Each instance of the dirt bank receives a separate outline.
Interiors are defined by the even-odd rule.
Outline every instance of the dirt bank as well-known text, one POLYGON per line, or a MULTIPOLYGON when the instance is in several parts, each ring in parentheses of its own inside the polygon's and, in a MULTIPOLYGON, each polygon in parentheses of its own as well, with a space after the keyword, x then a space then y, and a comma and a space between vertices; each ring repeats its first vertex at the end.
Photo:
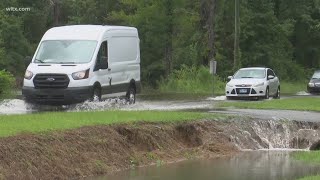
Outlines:
POLYGON ((93 176, 97 176, 132 167, 169 162, 198 157, 213 157, 225 155, 231 155, 241 149, 282 148, 300 148, 319 147, 320 131, 320 123, 271 120, 257 120, 237 117, 233 119, 217 121, 213 120, 202 120, 177 124, 163 123, 140 123, 106 126, 84 127, 79 129, 60 132, 54 132, 36 135, 28 134, 5 138, 0 138, 0 179, 66 179, 93 176))
POLYGON ((55 132, 47 134, 35 135, 30 135, 26 134, 13 137, 3 138, 0 139, 0 179, 66 179, 99 175, 135 166, 146 165, 153 163, 162 163, 201 156, 213 156, 228 155, 237 151, 236 147, 230 143, 228 136, 220 132, 224 131, 218 127, 219 122, 211 121, 194 122, 177 124, 147 123, 143 123, 127 125, 122 125, 87 127, 63 132, 55 132))

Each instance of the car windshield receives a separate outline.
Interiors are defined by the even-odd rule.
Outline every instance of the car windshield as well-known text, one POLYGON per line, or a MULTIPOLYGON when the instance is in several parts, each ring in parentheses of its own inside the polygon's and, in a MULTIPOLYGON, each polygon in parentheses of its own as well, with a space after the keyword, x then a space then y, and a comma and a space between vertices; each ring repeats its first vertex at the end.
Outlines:
POLYGON ((265 70, 263 69, 241 69, 234 75, 234 79, 251 78, 258 78, 260 79, 265 78, 265 70))
POLYGON ((312 79, 320 79, 320 71, 316 71, 312 77, 312 79))
POLYGON ((97 41, 83 40, 52 40, 48 41, 43 41, 40 46, 39 50, 34 61, 36 63, 64 64, 69 63, 74 64, 78 64, 90 62, 91 59, 95 50, 97 43, 97 41))

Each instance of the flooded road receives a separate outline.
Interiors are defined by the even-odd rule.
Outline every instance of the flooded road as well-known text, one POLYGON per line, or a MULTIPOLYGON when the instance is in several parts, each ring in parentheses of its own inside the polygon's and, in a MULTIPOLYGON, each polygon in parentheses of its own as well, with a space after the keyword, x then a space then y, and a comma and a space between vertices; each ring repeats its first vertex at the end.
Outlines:
POLYGON ((66 111, 70 112, 87 111, 115 110, 141 111, 144 110, 187 110, 208 109, 213 107, 212 105, 213 101, 204 99, 198 100, 148 100, 138 99, 136 103, 132 105, 127 104, 124 99, 115 98, 113 99, 109 99, 99 102, 90 102, 88 101, 74 105, 57 107, 55 106, 32 106, 19 99, 3 100, 5 101, 0 102, 0 114, 24 114, 36 112, 57 111, 66 111))
POLYGON ((303 177, 309 175, 314 175, 320 172, 320 165, 314 165, 306 164, 302 162, 294 160, 289 155, 293 152, 283 151, 252 151, 250 152, 244 152, 232 157, 226 157, 208 160, 194 160, 183 162, 160 166, 156 166, 139 168, 117 173, 117 174, 109 176, 94 178, 91 180, 103 180, 107 179, 114 180, 190 180, 247 180, 282 180, 286 179, 291 180, 303 177))
MULTIPOLYGON (((73 105, 57 107, 53 106, 33 106, 26 104, 23 100, 19 99, 3 100, 5 101, 0 102, 0 114, 22 114, 38 112, 57 111, 71 112, 88 111, 118 110, 135 111, 152 110, 181 111, 199 111, 215 113, 232 114, 232 115, 249 116, 255 118, 271 120, 292 120, 314 122, 320 122, 320 113, 315 112, 282 110, 263 110, 245 109, 215 108, 215 104, 226 100, 226 96, 208 97, 187 97, 184 99, 179 95, 175 98, 173 95, 169 96, 150 96, 142 95, 137 98, 136 104, 128 105, 124 99, 117 98, 107 99, 101 102, 85 102, 73 105)), ((320 98, 320 97, 301 92, 294 96, 283 96, 282 99, 308 97, 320 98)))

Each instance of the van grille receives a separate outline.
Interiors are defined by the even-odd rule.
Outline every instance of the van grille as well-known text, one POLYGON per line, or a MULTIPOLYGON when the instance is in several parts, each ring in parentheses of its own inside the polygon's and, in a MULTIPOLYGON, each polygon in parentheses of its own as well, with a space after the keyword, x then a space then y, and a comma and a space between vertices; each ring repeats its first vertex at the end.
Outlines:
POLYGON ((37 74, 34 78, 33 80, 35 88, 38 89, 63 89, 68 87, 70 81, 67 75, 65 74, 37 74))

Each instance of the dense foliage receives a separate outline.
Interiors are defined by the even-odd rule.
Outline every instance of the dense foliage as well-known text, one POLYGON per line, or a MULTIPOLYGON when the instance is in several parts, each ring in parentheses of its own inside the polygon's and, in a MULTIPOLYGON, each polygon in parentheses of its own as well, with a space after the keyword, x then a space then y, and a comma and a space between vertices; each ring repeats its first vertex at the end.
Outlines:
POLYGON ((4 71, 0 71, 0 99, 11 97, 12 94, 13 96, 13 92, 12 91, 15 84, 15 80, 13 76, 13 75, 8 72, 4 71))
POLYGON ((211 93, 218 94, 224 94, 225 83, 217 76, 213 77, 209 72, 207 67, 202 66, 198 68, 194 66, 189 67, 184 64, 180 70, 175 70, 165 79, 161 79, 159 83, 159 88, 161 92, 173 92, 186 93, 193 94, 191 93, 202 94, 207 94, 211 93))
POLYGON ((44 32, 49 28, 55 26, 73 24, 105 24, 134 26, 139 29, 141 44, 142 80, 145 84, 156 86, 160 79, 170 77, 170 74, 184 65, 191 68, 209 65, 208 61, 214 58, 218 61, 218 75, 223 78, 233 74, 235 66, 268 66, 273 68, 282 80, 303 80, 309 76, 309 70, 319 68, 320 62, 320 0, 240 0, 240 61, 234 66, 234 20, 235 1, 229 0, 104 0, 2 0, 0 6, 0 69, 6 69, 19 78, 24 74, 24 57, 33 53, 44 32), (7 7, 29 7, 31 11, 7 11, 7 7))

